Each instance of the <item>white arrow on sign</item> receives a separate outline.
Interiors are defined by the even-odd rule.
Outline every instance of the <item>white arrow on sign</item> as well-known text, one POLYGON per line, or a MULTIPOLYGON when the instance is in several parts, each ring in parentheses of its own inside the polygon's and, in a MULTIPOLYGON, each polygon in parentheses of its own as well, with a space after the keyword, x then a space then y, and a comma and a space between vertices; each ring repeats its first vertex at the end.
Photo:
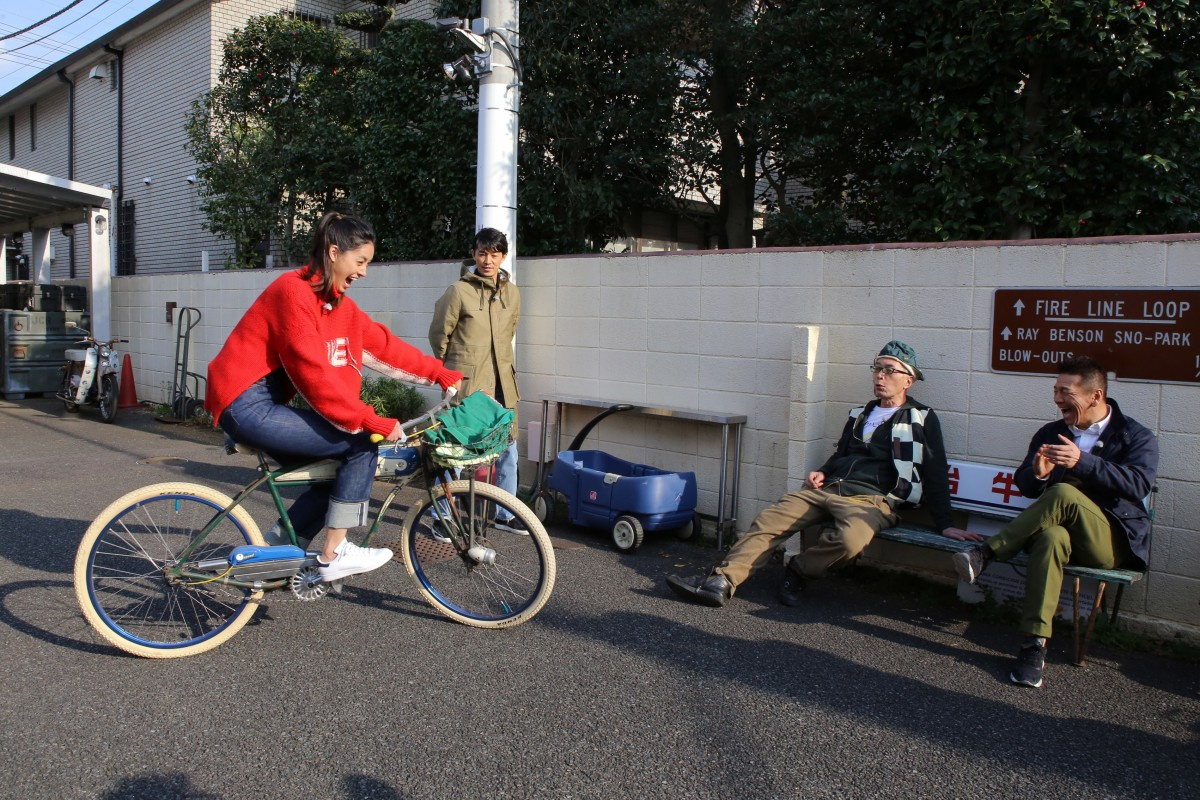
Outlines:
POLYGON ((1010 330, 1006 327, 1001 331, 1001 336, 1006 342, 1010 337, 1012 335, 1010 330))
POLYGON ((1019 298, 1014 304, 1014 308, 1018 317, 1022 315, 1022 311, 1024 307, 1023 303, 1019 298))

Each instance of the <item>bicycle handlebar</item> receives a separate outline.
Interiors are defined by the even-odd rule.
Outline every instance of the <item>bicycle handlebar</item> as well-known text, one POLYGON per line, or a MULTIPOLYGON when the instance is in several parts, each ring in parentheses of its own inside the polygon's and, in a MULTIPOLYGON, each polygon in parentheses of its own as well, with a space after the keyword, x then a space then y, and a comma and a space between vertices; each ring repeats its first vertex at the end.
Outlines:
MULTIPOLYGON (((450 407, 450 402, 457 393, 457 389, 449 387, 445 390, 442 400, 422 414, 415 418, 400 424, 401 434, 398 441, 406 440, 411 434, 405 430, 414 427, 419 423, 428 420, 430 424, 436 423, 436 415, 450 407)), ((377 433, 370 436, 370 442, 377 444, 385 440, 386 436, 377 433)))

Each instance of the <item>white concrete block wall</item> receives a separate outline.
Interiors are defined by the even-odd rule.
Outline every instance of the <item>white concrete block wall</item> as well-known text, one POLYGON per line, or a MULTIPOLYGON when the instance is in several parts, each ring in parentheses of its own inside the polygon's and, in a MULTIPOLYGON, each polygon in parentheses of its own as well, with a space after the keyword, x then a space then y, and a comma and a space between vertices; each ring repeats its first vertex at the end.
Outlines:
MULTIPOLYGON (((1200 286, 1200 235, 1131 240, 785 250, 520 259, 516 272, 524 302, 517 352, 523 399, 519 410, 523 428, 540 416, 542 395, 569 395, 748 415, 749 423, 743 437, 739 527, 745 529, 758 511, 801 482, 830 453, 850 408, 871 398, 868 365, 883 342, 899 337, 916 347, 927 378, 913 394, 939 410, 950 456, 1016 465, 1036 427, 1058 415, 1051 401, 1052 378, 990 372, 991 298, 996 287, 1200 286)), ((1162 451, 1151 574, 1126 596, 1124 609, 1147 618, 1200 627, 1200 386, 1165 385, 1116 379, 1109 390, 1128 413, 1159 432, 1162 451)), ((279 270, 123 278, 115 282, 114 311, 118 333, 131 337, 140 398, 152 399, 171 383, 176 329, 162 321, 167 300, 201 306, 205 317, 192 342, 192 370, 202 372, 246 307, 279 270)), ((701 511, 715 513, 720 444, 719 428, 676 420, 615 415, 601 422, 584 444, 636 462, 698 473, 701 511)), ((436 298, 460 274, 458 261, 374 266, 352 293, 362 307, 426 352, 429 315, 436 298)), ((566 414, 561 447, 598 411, 577 407, 566 414)), ((522 479, 531 482, 534 469, 523 462, 522 479)))

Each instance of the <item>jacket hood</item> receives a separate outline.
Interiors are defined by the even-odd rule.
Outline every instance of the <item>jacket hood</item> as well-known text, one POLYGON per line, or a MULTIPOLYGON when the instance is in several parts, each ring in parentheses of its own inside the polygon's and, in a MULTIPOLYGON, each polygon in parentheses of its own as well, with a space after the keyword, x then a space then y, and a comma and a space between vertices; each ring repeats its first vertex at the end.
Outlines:
POLYGON ((463 265, 460 280, 477 290, 480 310, 494 297, 500 302, 503 307, 507 307, 508 301, 506 289, 511 279, 510 274, 502 268, 499 269, 496 278, 484 278, 475 272, 473 263, 463 265))

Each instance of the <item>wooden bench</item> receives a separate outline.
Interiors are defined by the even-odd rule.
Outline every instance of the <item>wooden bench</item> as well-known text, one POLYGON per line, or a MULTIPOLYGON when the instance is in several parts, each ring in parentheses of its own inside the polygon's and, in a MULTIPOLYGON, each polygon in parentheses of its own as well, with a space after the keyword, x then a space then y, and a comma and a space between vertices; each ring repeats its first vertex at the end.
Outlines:
MULTIPOLYGON (((952 509, 1004 521, 1014 518, 1033 502, 1020 494, 1014 482, 1014 468, 971 462, 951 460, 949 466, 952 509)), ((1097 609, 1101 609, 1106 588, 1110 583, 1117 587, 1111 615, 1112 622, 1116 623, 1124 588, 1142 579, 1143 572, 1126 569, 1100 569, 1068 564, 1064 567, 1064 576, 1073 580, 1074 664, 1085 665, 1086 654, 1095 622, 1097 609), (1097 591, 1084 633, 1081 638, 1080 589, 1082 580, 1094 580, 1097 584, 1097 591)), ((969 548, 973 543, 950 539, 929 528, 910 524, 903 524, 879 532, 875 538, 921 547, 935 549, 952 553, 969 548)), ((1022 553, 1005 563, 1021 566, 1027 563, 1026 554, 1022 553)))

